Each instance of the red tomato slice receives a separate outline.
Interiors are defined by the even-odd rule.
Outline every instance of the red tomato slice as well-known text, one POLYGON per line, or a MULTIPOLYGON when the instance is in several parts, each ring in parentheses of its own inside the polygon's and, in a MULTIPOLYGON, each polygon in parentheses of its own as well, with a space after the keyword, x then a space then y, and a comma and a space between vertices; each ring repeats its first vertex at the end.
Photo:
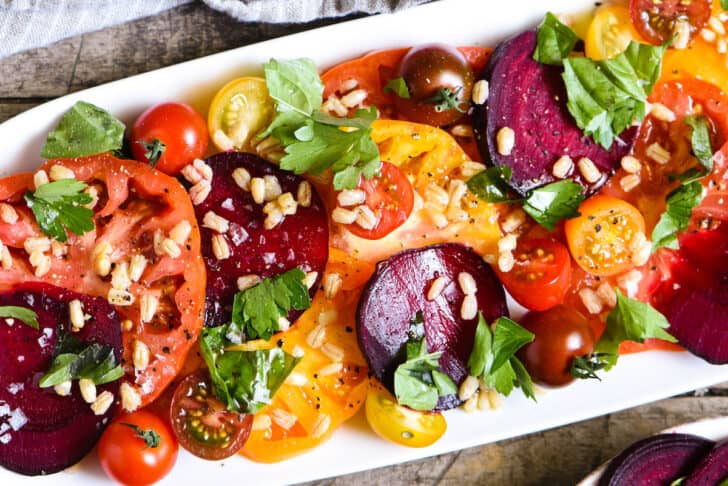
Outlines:
POLYGON ((141 395, 141 407, 154 400, 176 375, 201 330, 206 274, 200 251, 200 237, 193 209, 187 193, 177 180, 138 162, 116 159, 108 154, 89 157, 48 161, 40 168, 48 172, 56 164, 74 171, 77 180, 86 182, 98 191, 98 201, 93 208, 95 215, 95 229, 80 236, 69 233, 67 243, 59 247, 56 255, 51 251, 45 252, 51 259, 50 271, 37 275, 23 246, 28 237, 44 237, 23 198, 25 192, 34 190, 32 174, 22 174, 0 180, 0 200, 13 206, 19 217, 15 223, 0 222, 0 239, 8 248, 12 257, 12 267, 0 269, 0 290, 12 288, 19 282, 37 281, 46 282, 82 293, 107 298, 112 287, 111 271, 120 266, 130 266, 132 256, 143 255, 147 262, 139 280, 125 283, 122 288, 133 296, 132 304, 115 306, 121 319, 131 321, 131 325, 124 328, 123 336, 125 369, 127 378, 141 395), (191 225, 185 240, 178 244, 179 254, 175 258, 155 251, 154 236, 158 229, 165 236, 183 220, 191 225), (103 277, 96 270, 94 250, 101 241, 110 244, 111 273, 103 277), (144 369, 133 369, 133 350, 137 342, 143 342, 149 350, 150 362, 144 369), (142 322, 140 309, 143 295, 155 296, 158 304, 150 320, 142 322))
POLYGON ((515 267, 509 272, 502 272, 496 266, 496 271, 504 286, 516 301, 528 309, 539 311, 545 310, 563 302, 571 280, 571 260, 567 248, 560 242, 549 239, 532 239, 519 242, 518 246, 514 252, 516 259, 515 267))
POLYGON ((680 29, 681 23, 688 28, 691 37, 701 30, 711 16, 711 4, 710 0, 630 0, 630 13, 633 25, 644 38, 655 45, 660 45, 671 39, 680 29))
POLYGON ((366 204, 379 218, 377 224, 371 229, 366 229, 356 223, 347 225, 348 230, 359 237, 373 240, 382 238, 392 232, 406 221, 412 211, 414 204, 414 193, 411 184, 405 174, 396 166, 387 162, 382 162, 380 175, 369 180, 362 178, 358 187, 366 193, 366 204))

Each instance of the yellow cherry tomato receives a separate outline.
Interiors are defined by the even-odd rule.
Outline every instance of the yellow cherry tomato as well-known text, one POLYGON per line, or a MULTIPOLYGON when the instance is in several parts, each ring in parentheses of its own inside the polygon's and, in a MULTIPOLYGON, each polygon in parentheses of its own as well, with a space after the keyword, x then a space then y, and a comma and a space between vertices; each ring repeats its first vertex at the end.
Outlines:
POLYGON ((640 40, 639 34, 633 28, 628 8, 624 5, 606 5, 598 9, 588 29, 585 41, 585 53, 587 57, 597 60, 609 59, 624 51, 631 40, 640 40))
POLYGON ((423 412, 417 411, 398 405, 395 398, 387 391, 379 386, 372 386, 367 396, 365 407, 367 420, 372 429, 381 437, 401 445, 412 447, 426 447, 440 439, 447 429, 446 421, 441 413, 423 412))
POLYGON ((250 148, 251 140, 261 131, 267 127, 274 115, 274 107, 273 102, 269 95, 264 79, 256 77, 243 77, 234 80, 225 85, 213 98, 208 114, 208 125, 211 139, 218 149, 223 150, 235 149, 240 150, 246 150, 250 148))

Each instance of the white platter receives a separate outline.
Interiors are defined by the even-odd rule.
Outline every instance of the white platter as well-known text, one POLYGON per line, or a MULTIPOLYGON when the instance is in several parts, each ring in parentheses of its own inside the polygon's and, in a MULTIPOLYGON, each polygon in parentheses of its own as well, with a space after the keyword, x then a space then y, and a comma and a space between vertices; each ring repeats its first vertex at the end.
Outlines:
MULTIPOLYGON (((436 41, 457 45, 473 44, 491 46, 506 37, 538 23, 546 11, 571 12, 593 6, 593 0, 507 0, 443 0, 392 15, 376 16, 340 24, 229 51, 136 76, 65 96, 25 112, 0 125, 0 138, 3 142, 1 174, 37 168, 42 141, 64 111, 80 98, 99 105, 129 122, 145 108, 161 101, 174 100, 188 102, 204 113, 214 92, 229 80, 240 75, 261 73, 261 63, 273 58, 311 57, 322 68, 377 48, 397 47, 436 41)), ((617 367, 606 375, 603 382, 583 381, 569 387, 539 395, 537 405, 515 392, 498 411, 469 415, 457 410, 447 413, 448 431, 439 442, 426 449, 409 449, 385 442, 372 433, 361 413, 343 427, 327 443, 306 455, 275 465, 257 464, 237 456, 220 463, 204 462, 182 452, 175 469, 161 484, 198 484, 222 479, 255 484, 276 484, 301 482, 399 463, 534 432, 598 416, 728 380, 728 366, 711 366, 687 353, 651 352, 623 357, 617 367)), ((93 453, 79 466, 49 477, 26 478, 0 469, 0 484, 98 485, 106 481, 93 453)))

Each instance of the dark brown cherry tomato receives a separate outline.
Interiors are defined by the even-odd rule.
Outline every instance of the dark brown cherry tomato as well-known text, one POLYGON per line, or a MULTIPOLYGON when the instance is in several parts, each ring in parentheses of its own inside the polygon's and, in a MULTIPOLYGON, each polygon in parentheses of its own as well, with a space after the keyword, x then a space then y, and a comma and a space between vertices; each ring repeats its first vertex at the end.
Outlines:
POLYGON ((181 446, 200 458, 210 460, 218 460, 226 458, 238 452, 246 442, 252 426, 253 415, 236 413, 227 410, 224 404, 215 397, 213 388, 206 370, 200 370, 184 378, 177 387, 171 402, 170 416, 173 430, 181 446))
POLYGON ((401 61, 395 76, 403 78, 407 86, 410 98, 395 97, 395 107, 398 114, 411 121, 437 126, 449 125, 459 120, 467 110, 470 102, 474 76, 464 55, 453 47, 437 44, 431 44, 411 48, 401 61), (447 104, 448 98, 453 101, 447 104))
POLYGON ((593 332, 586 318, 573 308, 561 304, 543 312, 530 312, 521 320, 520 324, 535 335, 535 340, 519 350, 518 355, 535 382, 550 386, 564 386, 575 379, 569 372, 574 358, 593 352, 595 341, 593 332))
POLYGON ((711 0, 630 0, 630 15, 634 26, 641 36, 651 43, 657 45, 663 44, 677 34, 681 23, 687 27, 691 38, 702 29, 710 17, 711 13, 711 0))

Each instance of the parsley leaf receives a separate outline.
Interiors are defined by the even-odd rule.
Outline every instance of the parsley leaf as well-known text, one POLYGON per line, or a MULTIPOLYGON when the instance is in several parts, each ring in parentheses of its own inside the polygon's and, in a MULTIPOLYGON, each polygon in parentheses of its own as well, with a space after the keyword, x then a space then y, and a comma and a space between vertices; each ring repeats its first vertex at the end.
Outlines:
POLYGON ((306 310, 310 305, 310 299, 308 289, 303 282, 306 274, 297 267, 284 273, 271 278, 264 279, 258 284, 235 295, 233 303, 232 320, 228 335, 228 339, 237 344, 249 339, 268 339, 279 330, 279 319, 286 317, 291 310, 306 310))
POLYGON ((124 372, 115 355, 114 350, 111 346, 94 343, 84 345, 74 336, 63 332, 59 337, 56 346, 55 355, 48 370, 39 381, 39 386, 43 388, 50 387, 68 381, 84 378, 92 380, 97 386, 114 381, 122 377, 124 372))
POLYGON ((40 228, 43 233, 61 242, 67 241, 66 228, 75 234, 81 235, 94 229, 94 211, 82 206, 91 202, 93 197, 82 191, 88 187, 86 183, 72 179, 64 179, 40 185, 34 193, 28 192, 25 195, 26 204, 33 212, 40 228))
POLYGON ((41 150, 41 156, 46 159, 78 157, 97 154, 121 149, 123 145, 124 124, 103 109, 87 102, 79 101, 64 114, 56 128, 50 132, 41 150))
POLYGON ((470 375, 482 378, 485 384, 504 396, 508 396, 514 388, 520 388, 528 398, 535 399, 531 378, 522 363, 516 358, 515 353, 526 344, 533 341, 534 335, 507 317, 500 317, 495 323, 495 329, 493 333, 480 312, 473 347, 468 362, 470 375))
POLYGON ((596 61, 583 57, 564 58, 563 62, 564 68, 563 76, 567 92, 567 107, 579 127, 605 149, 610 149, 615 139, 628 127, 636 121, 641 121, 645 115, 645 102, 661 72, 663 53, 668 45, 656 46, 637 43, 632 40, 624 52, 608 60, 596 61))
POLYGON ((148 164, 153 168, 155 168, 160 158, 166 150, 166 146, 163 142, 156 138, 154 138, 152 142, 139 141, 138 143, 142 144, 145 150, 144 156, 147 160, 148 164))
POLYGON ((38 314, 32 310, 24 307, 14 306, 0 306, 0 318, 8 318, 17 319, 36 330, 39 329, 38 314))
POLYGON ((323 85, 313 62, 307 58, 280 62, 273 59, 264 66, 268 90, 276 105, 277 116, 259 137, 272 136, 279 140, 286 153, 280 162, 280 167, 298 174, 309 173, 318 174, 330 168, 334 174, 333 183, 336 190, 357 187, 361 175, 368 179, 377 174, 381 165, 377 146, 371 137, 371 124, 377 117, 376 107, 372 107, 368 110, 358 110, 353 118, 336 118, 321 112, 323 85))
POLYGON ((400 98, 406 99, 410 99, 411 95, 410 96, 409 90, 405 81, 403 77, 397 77, 399 78, 390 79, 386 84, 382 92, 391 92, 400 98))
POLYGON ((129 423, 121 422, 118 424, 132 428, 136 432, 136 437, 142 439, 145 443, 147 448, 158 448, 161 442, 161 438, 159 434, 153 429, 143 429, 137 425, 129 423))
POLYGON ((687 230, 692 213, 693 208, 701 203, 703 196, 703 186, 696 180, 680 186, 671 192, 666 199, 666 209, 660 218, 652 233, 653 250, 663 247, 674 249, 678 249, 679 245, 677 237, 679 233, 687 230))
POLYGON ((569 219, 579 216, 578 207, 585 197, 582 193, 583 187, 569 179, 565 179, 531 190, 524 202, 523 208, 535 221, 548 230, 552 230, 561 219, 569 219))
POLYGON ((200 347, 202 355, 208 367, 217 398, 227 405, 228 410, 244 413, 255 413, 270 403, 276 392, 300 360, 277 347, 252 351, 237 351, 224 349, 233 344, 226 337, 230 332, 231 324, 203 329, 200 339, 200 347))
POLYGON ((435 105, 435 112, 440 113, 452 109, 454 109, 461 113, 468 111, 460 106, 465 103, 467 109, 467 101, 459 98, 463 86, 456 87, 458 88, 452 89, 448 87, 440 88, 434 96, 426 100, 426 103, 435 105))
POLYGON ((569 27, 558 20, 556 16, 549 11, 545 17, 538 30, 537 37, 537 45, 533 55, 533 59, 541 64, 561 65, 563 60, 574 48, 578 40, 576 33, 569 27))

